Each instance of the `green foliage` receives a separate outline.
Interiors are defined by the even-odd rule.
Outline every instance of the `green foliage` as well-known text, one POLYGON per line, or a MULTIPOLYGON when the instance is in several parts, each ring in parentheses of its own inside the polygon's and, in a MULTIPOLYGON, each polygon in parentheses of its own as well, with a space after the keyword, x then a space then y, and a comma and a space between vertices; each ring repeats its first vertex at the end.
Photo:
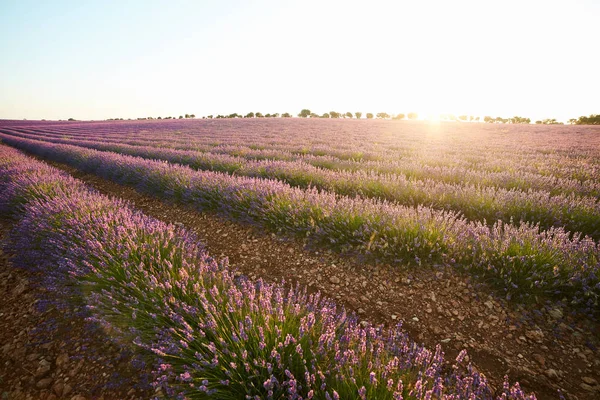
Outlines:
POLYGON ((532 119, 523 117, 515 116, 509 120, 510 123, 515 124, 530 124, 531 122, 531 120, 532 119))
POLYGON ((355 112, 354 114, 357 119, 360 119, 362 115, 362 112, 355 112))
POLYGON ((578 125, 600 125, 600 114, 592 114, 588 117, 584 116, 579 117, 579 118, 575 123, 578 125))
POLYGON ((310 116, 311 115, 311 111, 308 109, 302 109, 298 116, 302 118, 306 118, 310 116))
POLYGON ((345 115, 346 118, 352 118, 353 116, 351 112, 346 112, 345 115))
POLYGON ((418 114, 414 112, 409 112, 407 115, 409 119, 414 120, 418 118, 418 114))
POLYGON ((366 116, 367 119, 371 119, 373 118, 373 114, 371 113, 367 113, 366 116))
POLYGON ((390 118, 390 115, 389 114, 384 112, 379 112, 381 113, 377 113, 376 117, 379 119, 386 119, 390 118))

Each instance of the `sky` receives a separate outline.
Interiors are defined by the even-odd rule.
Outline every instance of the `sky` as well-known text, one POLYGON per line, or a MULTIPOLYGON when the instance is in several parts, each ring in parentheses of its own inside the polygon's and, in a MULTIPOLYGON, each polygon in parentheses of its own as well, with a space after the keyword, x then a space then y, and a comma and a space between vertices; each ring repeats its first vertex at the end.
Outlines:
POLYGON ((222 114, 257 112, 297 114, 303 107, 318 113, 332 111, 405 113, 416 112, 425 115, 444 113, 509 117, 517 115, 534 119, 555 118, 561 120, 600 113, 600 53, 597 49, 600 35, 600 0, 511 0, 319 1, 254 0, 138 1, 59 1, 0 0, 0 119, 93 119, 222 114))

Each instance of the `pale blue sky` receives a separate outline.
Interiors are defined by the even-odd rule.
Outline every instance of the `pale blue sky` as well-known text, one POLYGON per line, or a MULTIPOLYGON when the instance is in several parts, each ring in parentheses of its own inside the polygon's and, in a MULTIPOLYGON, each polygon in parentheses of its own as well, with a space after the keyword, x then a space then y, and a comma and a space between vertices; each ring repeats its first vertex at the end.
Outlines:
POLYGON ((410 1, 267 1, 0 1, 0 118, 57 119, 103 119, 111 117, 172 116, 188 113, 199 115, 254 112, 298 112, 304 107, 320 113, 332 110, 396 113, 414 111, 423 113, 444 112, 510 117, 514 115, 564 119, 600 112, 600 55, 597 49, 600 32, 600 0, 410 1))

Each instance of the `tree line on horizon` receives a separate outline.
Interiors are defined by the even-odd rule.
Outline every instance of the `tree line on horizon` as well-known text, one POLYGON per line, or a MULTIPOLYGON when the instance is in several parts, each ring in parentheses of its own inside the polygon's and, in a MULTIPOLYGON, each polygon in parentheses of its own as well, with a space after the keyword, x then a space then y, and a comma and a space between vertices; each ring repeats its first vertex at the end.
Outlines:
MULTIPOLYGON (((320 115, 313 112, 309 109, 302 109, 296 117, 303 118, 328 118, 335 119, 339 118, 360 119, 364 116, 362 112, 349 112, 343 113, 334 111, 326 112, 320 115)), ((292 118, 293 116, 289 113, 271 113, 263 114, 259 112, 250 112, 244 115, 236 113, 225 115, 209 115, 200 117, 204 119, 243 118, 292 118)), ((364 113, 366 119, 416 120, 420 116, 415 112, 393 114, 389 114, 385 112, 381 112, 376 114, 370 113, 364 113)), ((517 124, 531 124, 531 119, 523 117, 517 116, 510 118, 483 116, 483 122, 488 123, 517 124)), ((589 116, 582 116, 576 119, 572 118, 568 120, 568 124, 575 125, 600 125, 600 114, 592 114, 589 116)), ((444 121, 473 122, 481 122, 480 116, 465 115, 441 114, 439 120, 444 121)), ((138 120, 148 120, 191 119, 196 118, 194 114, 185 114, 178 117, 142 117, 136 119, 138 120)), ((535 120, 535 124, 550 125, 561 125, 565 123, 552 119, 535 120)), ((123 118, 109 118, 108 121, 113 121, 124 120, 123 118)), ((72 117, 67 121, 76 121, 72 117)))

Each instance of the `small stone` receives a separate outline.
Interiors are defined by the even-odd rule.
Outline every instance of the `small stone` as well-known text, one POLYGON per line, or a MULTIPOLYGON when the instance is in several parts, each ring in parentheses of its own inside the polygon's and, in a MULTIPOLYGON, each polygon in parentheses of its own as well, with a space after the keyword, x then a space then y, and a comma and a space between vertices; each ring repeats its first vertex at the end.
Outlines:
POLYGON ((329 280, 331 280, 329 281, 334 284, 338 284, 342 281, 336 276, 331 276, 329 280))
POLYGON ((543 367, 545 364, 545 358, 541 355, 537 353, 534 353, 532 356, 533 359, 539 364, 543 367))
POLYGON ((585 383, 581 383, 580 386, 583 390, 591 392, 595 391, 595 388, 585 383))
POLYGON ((449 343, 451 339, 449 338, 444 339, 440 340, 440 342, 446 344, 444 343, 449 343))
POLYGON ((589 385, 594 386, 598 385, 598 383, 596 379, 589 377, 585 376, 587 377, 582 377, 583 382, 584 382, 589 385))
POLYGON ((523 355, 519 353, 517 356, 519 359, 523 359, 525 357, 523 355))
POLYGON ((553 369, 549 369, 545 371, 546 376, 549 378, 554 379, 558 379, 559 377, 557 371, 553 369))
POLYGON ((365 310, 361 308, 360 308, 357 310, 358 314, 365 314, 365 310))
POLYGON ((564 318, 563 317, 563 313, 560 309, 556 308, 553 309, 548 312, 548 313, 552 318, 556 320, 564 318))
POLYGON ((66 366, 69 360, 69 355, 65 353, 61 353, 57 358, 55 362, 57 367, 62 369, 65 365, 66 366))
POLYGON ((365 296, 363 294, 360 298, 361 302, 364 302, 365 303, 369 301, 369 299, 365 296))
POLYGON ((391 319, 394 320, 398 319, 397 318, 397 316, 395 315, 391 315, 391 319))
POLYGON ((62 395, 66 397, 67 396, 71 393, 72 389, 72 386, 66 383, 65 382, 63 389, 63 393, 62 395))
POLYGON ((77 394, 79 395, 76 395, 72 397, 71 396, 71 400, 88 400, 83 395, 77 394))
POLYGON ((415 316, 415 317, 412 318, 412 321, 417 322, 419 322, 419 318, 415 316))
POLYGON ((49 387, 52 383, 53 379, 51 378, 44 378, 37 382, 36 387, 36 388, 40 389, 44 389, 49 387))
POLYGON ((57 396, 62 396, 64 389, 64 383, 60 381, 58 381, 53 385, 52 390, 57 396))
POLYGON ((50 372, 51 368, 51 366, 49 362, 45 360, 40 360, 39 365, 38 363, 38 368, 35 373, 35 378, 41 378, 45 376, 50 372))
POLYGON ((490 309, 490 310, 494 308, 494 305, 492 301, 487 301, 483 303, 487 306, 486 307, 490 309))

